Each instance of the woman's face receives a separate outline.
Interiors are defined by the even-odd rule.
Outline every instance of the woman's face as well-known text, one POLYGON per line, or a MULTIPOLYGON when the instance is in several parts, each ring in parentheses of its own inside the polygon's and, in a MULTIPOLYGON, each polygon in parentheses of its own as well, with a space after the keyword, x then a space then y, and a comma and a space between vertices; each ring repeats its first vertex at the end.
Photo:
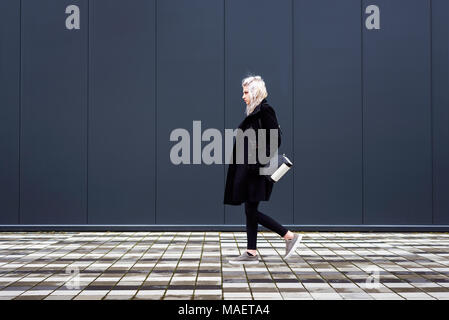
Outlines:
POLYGON ((243 89, 243 94, 242 98, 248 106, 249 102, 250 104, 250 99, 248 87, 246 86, 244 86, 243 89))

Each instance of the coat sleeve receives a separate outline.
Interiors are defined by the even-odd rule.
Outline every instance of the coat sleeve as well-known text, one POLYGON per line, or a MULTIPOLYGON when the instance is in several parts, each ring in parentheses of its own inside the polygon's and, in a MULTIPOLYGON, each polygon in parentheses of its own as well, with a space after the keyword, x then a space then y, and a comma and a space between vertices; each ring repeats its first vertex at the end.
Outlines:
MULTIPOLYGON (((266 156, 272 157, 275 153, 275 151, 279 148, 279 144, 276 149, 270 154, 270 140, 271 134, 270 129, 276 129, 280 135, 279 127, 276 115, 274 109, 270 106, 266 106, 261 112, 261 119, 262 129, 266 130, 266 141, 258 141, 258 149, 265 142, 265 146, 266 156)), ((257 171, 261 166, 267 164, 265 163, 261 164, 258 160, 257 163, 251 166, 252 171, 257 171)))

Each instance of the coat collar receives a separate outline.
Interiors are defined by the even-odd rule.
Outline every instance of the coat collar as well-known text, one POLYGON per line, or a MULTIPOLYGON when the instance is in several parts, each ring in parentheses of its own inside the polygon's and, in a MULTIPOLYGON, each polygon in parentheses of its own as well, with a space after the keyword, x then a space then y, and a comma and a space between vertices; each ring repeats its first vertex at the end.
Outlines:
POLYGON ((262 105, 266 103, 267 102, 266 99, 263 99, 259 105, 255 107, 255 108, 252 113, 251 113, 246 117, 252 116, 260 111, 262 105))

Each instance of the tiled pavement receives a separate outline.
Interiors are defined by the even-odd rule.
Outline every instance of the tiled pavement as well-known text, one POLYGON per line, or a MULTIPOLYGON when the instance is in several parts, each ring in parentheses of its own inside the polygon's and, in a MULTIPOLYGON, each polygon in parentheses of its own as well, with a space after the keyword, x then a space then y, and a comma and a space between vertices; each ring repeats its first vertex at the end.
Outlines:
POLYGON ((282 259, 285 249, 285 241, 273 232, 258 232, 259 265, 235 266, 228 263, 229 258, 237 255, 246 249, 246 233, 241 232, 4 232, 0 234, 0 299, 242 299, 449 299, 449 233, 303 232, 303 240, 296 253, 287 260, 282 259))

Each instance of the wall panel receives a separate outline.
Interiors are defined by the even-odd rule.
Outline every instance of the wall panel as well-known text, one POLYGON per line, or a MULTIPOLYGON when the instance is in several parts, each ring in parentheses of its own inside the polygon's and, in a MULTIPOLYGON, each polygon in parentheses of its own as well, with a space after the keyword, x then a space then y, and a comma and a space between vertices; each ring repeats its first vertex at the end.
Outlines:
MULTIPOLYGON (((157 1, 157 145, 156 149, 157 157, 157 206, 156 224, 223 224, 223 166, 218 164, 205 165, 200 158, 200 164, 193 164, 193 121, 201 121, 201 133, 208 128, 223 129, 223 3, 219 1, 197 0, 189 1, 175 0, 157 1), (170 133, 176 128, 183 128, 189 132, 191 149, 190 164, 173 164, 170 158, 170 150, 177 142, 170 141, 170 133)), ((209 142, 201 142, 201 148, 209 142)))
POLYGON ((155 95, 156 91, 155 78, 155 1, 137 0, 126 2, 118 0, 96 0, 90 2, 90 26, 89 49, 90 54, 89 97, 89 177, 88 182, 89 224, 155 224, 155 175, 156 120, 155 95))
POLYGON ((362 165, 361 55, 360 2, 356 0, 333 1, 329 0, 303 0, 294 2, 295 19, 294 24, 294 151, 296 163, 294 195, 295 223, 300 225, 357 224, 362 224, 362 165))
POLYGON ((21 156, 20 171, 21 201, 20 224, 75 224, 86 223, 86 141, 87 105, 87 1, 22 0, 22 56, 21 95, 21 156), (80 29, 66 30, 66 7, 73 4, 80 8, 80 29))
POLYGON ((449 1, 443 0, 432 0, 432 95, 433 127, 433 143, 434 169, 433 173, 434 183, 433 187, 434 193, 434 224, 449 224, 449 1))
POLYGON ((0 224, 11 224, 18 223, 19 219, 19 133, 20 123, 19 123, 20 111, 20 2, 15 0, 5 0, 0 2, 0 117, 0 153, 1 157, 0 172, 0 224))
MULTIPOLYGON (((376 2, 380 9, 380 30, 363 30, 363 51, 364 133, 364 224, 432 224, 432 169, 431 144, 430 70, 430 2, 425 0, 400 0, 396 1, 378 0, 376 2)), ((364 0, 364 7, 373 3, 364 0)))

